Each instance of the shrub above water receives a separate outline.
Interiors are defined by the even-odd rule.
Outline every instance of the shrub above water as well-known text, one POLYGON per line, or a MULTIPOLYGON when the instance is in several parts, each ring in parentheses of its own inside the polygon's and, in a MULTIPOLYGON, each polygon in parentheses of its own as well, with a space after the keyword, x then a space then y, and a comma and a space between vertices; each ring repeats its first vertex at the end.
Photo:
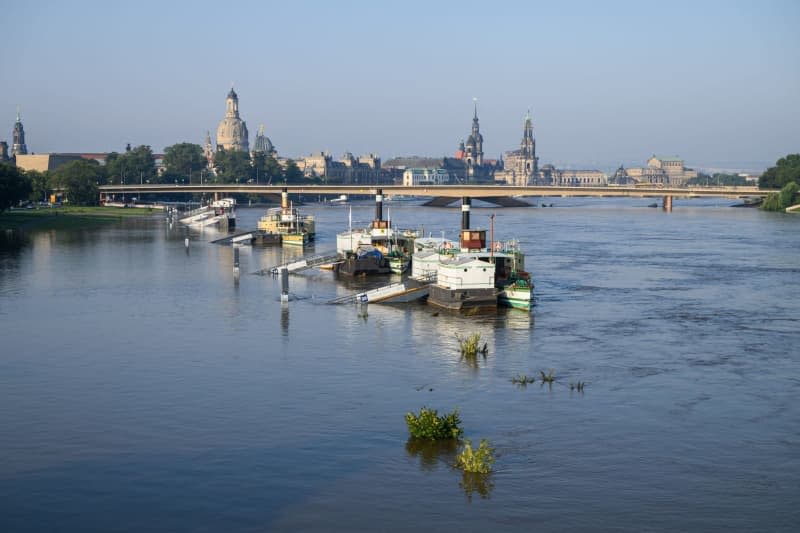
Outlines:
POLYGON ((486 439, 481 439, 479 446, 475 451, 473 449, 469 440, 465 441, 462 451, 456 457, 456 466, 467 472, 482 474, 489 474, 495 460, 494 455, 494 450, 486 439))
POLYGON ((457 409, 451 413, 439 416, 437 410, 422 407, 417 415, 411 412, 407 413, 405 417, 406 421, 411 437, 421 439, 434 440, 457 439, 463 434, 463 430, 460 426, 461 422, 457 409))

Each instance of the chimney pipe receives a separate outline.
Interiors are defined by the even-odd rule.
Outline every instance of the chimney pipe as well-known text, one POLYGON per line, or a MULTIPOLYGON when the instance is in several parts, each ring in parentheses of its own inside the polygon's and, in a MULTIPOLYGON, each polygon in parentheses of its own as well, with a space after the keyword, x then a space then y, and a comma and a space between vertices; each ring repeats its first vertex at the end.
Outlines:
POLYGON ((466 230, 470 229, 470 215, 471 201, 470 197, 462 197, 462 220, 461 229, 466 230))
POLYGON ((382 204, 383 200, 382 189, 377 189, 376 194, 376 202, 375 219, 381 222, 382 218, 382 204))
POLYGON ((287 189, 283 187, 281 194, 281 208, 284 209, 289 209, 288 193, 287 189))

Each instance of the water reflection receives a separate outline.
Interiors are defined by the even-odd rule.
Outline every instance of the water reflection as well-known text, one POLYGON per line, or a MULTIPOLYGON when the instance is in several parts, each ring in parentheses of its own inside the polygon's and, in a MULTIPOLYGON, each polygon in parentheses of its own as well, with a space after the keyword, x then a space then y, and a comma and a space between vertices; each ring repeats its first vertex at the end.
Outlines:
POLYGON ((408 455, 413 458, 419 458, 421 471, 434 471, 441 461, 451 466, 455 461, 455 457, 458 447, 458 441, 454 439, 444 440, 433 440, 421 439, 410 437, 406 443, 405 448, 408 455))
POLYGON ((481 499, 489 499, 492 491, 495 486, 491 478, 491 474, 483 474, 468 472, 464 472, 461 480, 459 484, 466 496, 468 501, 471 502, 474 493, 477 493, 481 499))
POLYGON ((288 337, 289 333, 289 307, 288 303, 284 302, 281 306, 281 314, 280 319, 281 333, 283 337, 288 337))

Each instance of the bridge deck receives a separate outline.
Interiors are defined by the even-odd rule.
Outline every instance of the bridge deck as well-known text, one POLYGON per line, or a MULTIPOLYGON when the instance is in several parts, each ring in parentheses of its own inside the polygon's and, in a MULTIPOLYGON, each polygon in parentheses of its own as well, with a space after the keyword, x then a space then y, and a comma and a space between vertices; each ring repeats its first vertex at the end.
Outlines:
POLYGON ((266 185, 244 184, 192 184, 188 185, 144 184, 140 185, 105 185, 98 187, 101 194, 117 193, 158 194, 172 193, 241 194, 276 194, 285 189, 290 193, 311 195, 328 194, 364 195, 373 194, 379 189, 385 194, 394 194, 435 197, 464 197, 481 198, 519 196, 575 196, 598 197, 661 197, 665 196, 694 198, 701 197, 725 197, 729 198, 752 197, 763 197, 770 193, 779 191, 762 189, 755 187, 659 187, 655 186, 641 187, 619 187, 615 186, 595 187, 535 186, 483 185, 451 185, 406 187, 401 185, 266 185))

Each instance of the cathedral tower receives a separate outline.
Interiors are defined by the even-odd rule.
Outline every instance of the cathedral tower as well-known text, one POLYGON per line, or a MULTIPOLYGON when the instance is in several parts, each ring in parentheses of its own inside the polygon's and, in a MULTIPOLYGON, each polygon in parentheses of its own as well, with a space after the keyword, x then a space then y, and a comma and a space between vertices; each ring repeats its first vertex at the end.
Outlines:
POLYGON ((221 148, 230 151, 240 151, 249 152, 249 147, 248 132, 246 124, 239 116, 239 109, 238 96, 232 87, 226 99, 226 115, 220 123, 217 132, 217 151, 221 148))
POLYGON ((467 140, 465 147, 465 154, 464 156, 469 170, 470 169, 475 166, 481 166, 483 163, 483 151, 482 146, 483 142, 483 138, 479 130, 479 121, 477 115, 477 104, 475 101, 474 111, 474 115, 472 123, 472 130, 470 135, 467 140))
POLYGON ((538 174, 538 158, 536 157, 535 142, 531 115, 529 109, 525 116, 523 137, 520 146, 520 152, 524 159, 525 163, 524 172, 531 178, 535 178, 538 174))
POLYGON ((24 155, 28 153, 25 141, 25 135, 23 126, 20 119, 19 110, 17 110, 16 120, 13 132, 13 141, 11 153, 12 157, 18 155, 24 155))

